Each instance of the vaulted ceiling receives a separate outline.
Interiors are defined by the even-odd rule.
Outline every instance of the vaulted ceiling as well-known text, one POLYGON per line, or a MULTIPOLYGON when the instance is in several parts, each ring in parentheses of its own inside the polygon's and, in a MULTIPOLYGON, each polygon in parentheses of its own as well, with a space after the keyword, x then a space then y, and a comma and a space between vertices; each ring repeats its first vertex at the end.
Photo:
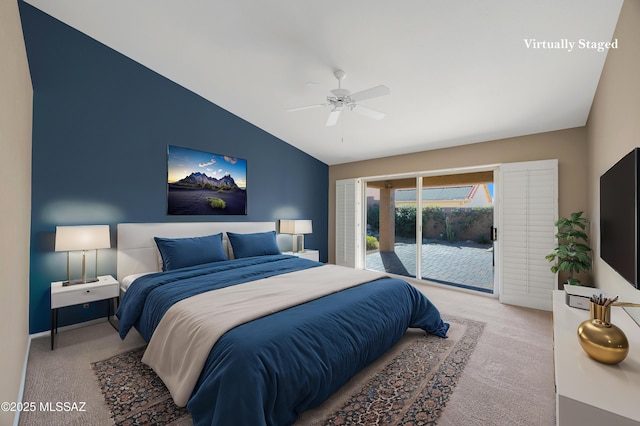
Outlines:
POLYGON ((188 1, 154 0, 25 0, 28 3, 330 165, 581 126, 586 122, 607 53, 579 45, 581 40, 591 43, 611 42, 623 0, 463 0, 453 1, 417 0, 337 0, 311 1, 289 0, 192 0, 188 1), (337 125, 326 127, 329 106, 287 113, 288 108, 322 103, 339 84, 333 73, 340 69, 347 73, 341 87, 357 92, 380 84, 390 87, 390 95, 362 101, 363 105, 386 113, 381 121, 350 111, 342 113, 337 125))

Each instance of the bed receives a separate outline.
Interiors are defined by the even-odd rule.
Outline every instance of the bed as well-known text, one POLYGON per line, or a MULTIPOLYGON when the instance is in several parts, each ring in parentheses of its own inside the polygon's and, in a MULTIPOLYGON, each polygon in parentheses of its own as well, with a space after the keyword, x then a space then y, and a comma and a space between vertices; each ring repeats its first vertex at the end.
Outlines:
POLYGON ((375 360, 400 339, 410 326, 445 338, 449 325, 442 320, 436 307, 421 293, 405 281, 388 277, 376 272, 351 269, 281 254, 272 222, 217 222, 211 223, 118 224, 118 280, 131 283, 123 291, 117 315, 120 321, 120 334, 122 338, 134 327, 148 343, 143 359, 163 380, 177 405, 187 407, 196 425, 290 425, 305 410, 318 406, 357 372, 375 360))

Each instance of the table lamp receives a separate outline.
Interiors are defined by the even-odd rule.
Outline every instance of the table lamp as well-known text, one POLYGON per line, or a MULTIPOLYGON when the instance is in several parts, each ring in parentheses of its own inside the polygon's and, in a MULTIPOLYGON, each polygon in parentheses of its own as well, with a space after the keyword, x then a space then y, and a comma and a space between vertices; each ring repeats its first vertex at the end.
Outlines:
POLYGON ((63 282, 63 286, 94 282, 98 281, 97 274, 97 252, 96 255, 96 277, 87 281, 86 274, 86 265, 85 263, 86 251, 106 248, 110 248, 110 238, 109 225, 87 225, 83 226, 56 226, 55 249, 56 252, 67 251, 67 281, 63 282), (70 262, 69 251, 82 251, 82 279, 70 280, 70 262))
POLYGON ((298 251, 305 252, 304 243, 304 234, 312 234, 312 220, 280 220, 280 233, 285 234, 292 234, 293 242, 292 251, 297 253, 298 251), (301 237, 301 250, 298 249, 298 237, 301 237))

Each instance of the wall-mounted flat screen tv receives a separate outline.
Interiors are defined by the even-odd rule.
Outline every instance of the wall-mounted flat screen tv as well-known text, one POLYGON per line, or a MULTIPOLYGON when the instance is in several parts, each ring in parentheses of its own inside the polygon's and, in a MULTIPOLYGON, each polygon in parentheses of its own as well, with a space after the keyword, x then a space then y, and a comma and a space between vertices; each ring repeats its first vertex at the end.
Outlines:
POLYGON ((639 180, 638 165, 640 148, 636 148, 621 159, 600 177, 600 257, 624 278, 635 287, 639 288, 638 276, 639 236, 640 231, 638 201, 639 180))

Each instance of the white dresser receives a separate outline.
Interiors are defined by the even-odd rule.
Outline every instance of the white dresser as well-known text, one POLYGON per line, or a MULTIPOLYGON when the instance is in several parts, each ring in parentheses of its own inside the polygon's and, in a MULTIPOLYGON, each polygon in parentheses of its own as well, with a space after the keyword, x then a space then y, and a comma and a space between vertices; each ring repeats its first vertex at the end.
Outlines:
POLYGON ((565 302, 565 291, 556 289, 553 298, 554 354, 556 393, 556 421, 558 426, 599 426, 610 425, 623 426, 640 425, 640 328, 622 308, 614 306, 611 310, 611 322, 622 329, 629 340, 630 350, 626 359, 618 365, 606 365, 591 359, 581 347, 578 340, 577 329, 580 323, 589 318, 589 311, 568 307, 565 302))

